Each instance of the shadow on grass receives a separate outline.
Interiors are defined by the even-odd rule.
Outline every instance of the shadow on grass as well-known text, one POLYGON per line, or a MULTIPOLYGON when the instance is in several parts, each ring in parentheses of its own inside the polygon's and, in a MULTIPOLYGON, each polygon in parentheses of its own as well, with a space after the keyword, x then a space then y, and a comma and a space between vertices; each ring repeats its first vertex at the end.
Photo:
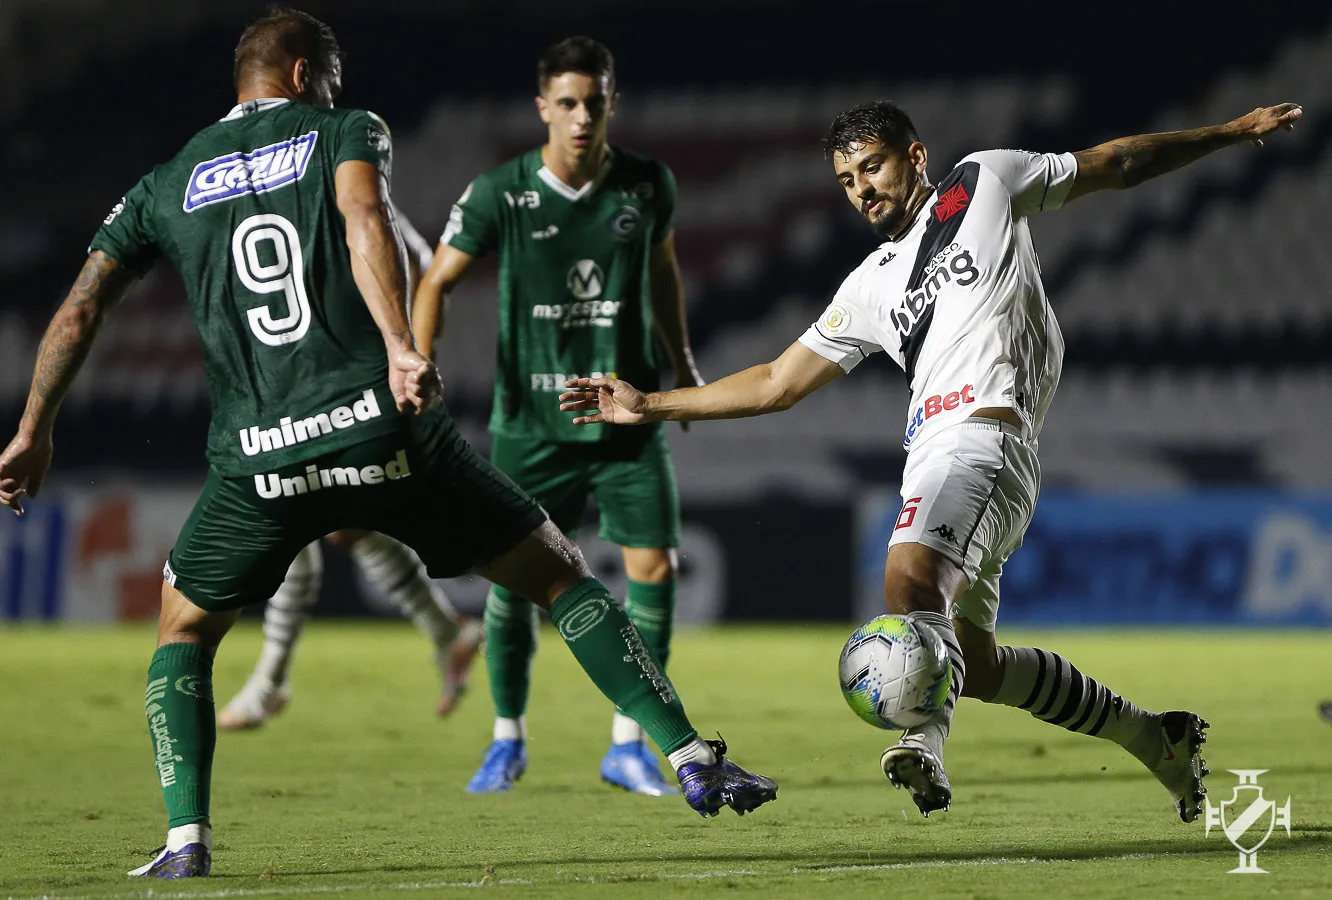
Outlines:
MULTIPOLYGON (((493 859, 490 863, 501 876, 535 866, 596 866, 645 864, 660 868, 675 865, 712 865, 729 867, 767 863, 787 864, 792 869, 812 871, 850 867, 909 867, 984 864, 988 860, 1032 859, 1050 862, 1073 862, 1139 856, 1209 857, 1235 854, 1234 848, 1224 840, 1204 844, 1200 834, 1188 840, 1101 842, 1053 851, 1034 844, 998 844, 970 850, 944 851, 905 849, 900 851, 858 850, 697 853, 641 855, 573 856, 533 856, 516 859, 493 859)), ((281 870, 277 877, 295 877, 384 873, 433 873, 460 881, 478 879, 481 874, 475 864, 461 865, 394 865, 378 867, 352 867, 299 871, 281 870)), ((1311 834, 1295 836, 1281 842, 1281 848, 1291 850, 1332 848, 1332 837, 1311 834)), ((672 874, 668 871, 643 875, 647 880, 672 874)), ((766 874, 782 875, 781 870, 766 874)))

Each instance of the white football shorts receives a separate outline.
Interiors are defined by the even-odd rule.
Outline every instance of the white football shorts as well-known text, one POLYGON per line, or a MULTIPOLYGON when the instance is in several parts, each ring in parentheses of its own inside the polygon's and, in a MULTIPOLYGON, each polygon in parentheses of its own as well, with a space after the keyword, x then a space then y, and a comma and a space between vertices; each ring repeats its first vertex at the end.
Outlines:
POLYGON ((994 632, 999 601, 999 579, 1005 561, 1021 544, 1032 517, 1039 490, 1040 470, 1035 442, 1024 439, 1018 427, 997 420, 973 418, 946 428, 911 450, 906 461, 901 494, 904 502, 888 545, 919 542, 938 551, 963 570, 971 585, 955 604, 951 616, 966 619, 982 629, 994 632))

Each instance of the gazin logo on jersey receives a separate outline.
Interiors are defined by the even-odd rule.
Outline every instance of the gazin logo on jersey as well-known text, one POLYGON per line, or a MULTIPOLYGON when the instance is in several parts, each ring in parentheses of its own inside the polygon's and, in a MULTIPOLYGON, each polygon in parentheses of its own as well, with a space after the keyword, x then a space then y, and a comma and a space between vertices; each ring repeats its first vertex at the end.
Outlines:
POLYGON ((579 259, 570 269, 566 277, 566 284, 571 294, 578 300, 592 300, 600 297, 604 287, 604 273, 597 263, 590 259, 579 259))
POLYGON ((183 208, 187 214, 204 206, 233 199, 248 193, 265 193, 299 181, 305 174, 318 137, 317 130, 248 152, 235 152, 199 163, 194 167, 186 187, 183 208))

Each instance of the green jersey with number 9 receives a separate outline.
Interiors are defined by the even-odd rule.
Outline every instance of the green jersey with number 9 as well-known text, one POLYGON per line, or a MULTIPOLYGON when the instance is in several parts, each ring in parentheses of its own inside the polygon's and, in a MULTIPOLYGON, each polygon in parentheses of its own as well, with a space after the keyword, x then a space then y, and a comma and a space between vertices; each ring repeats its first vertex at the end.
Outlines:
POLYGON ((193 137, 179 154, 141 179, 110 213, 90 244, 140 275, 165 256, 183 277, 192 316, 202 343, 213 414, 208 443, 209 462, 225 477, 270 471, 386 433, 398 426, 398 415, 388 387, 385 343, 353 279, 343 217, 337 207, 334 178, 338 165, 351 159, 371 163, 389 176, 392 146, 386 124, 371 112, 320 108, 279 99, 249 101, 193 137))

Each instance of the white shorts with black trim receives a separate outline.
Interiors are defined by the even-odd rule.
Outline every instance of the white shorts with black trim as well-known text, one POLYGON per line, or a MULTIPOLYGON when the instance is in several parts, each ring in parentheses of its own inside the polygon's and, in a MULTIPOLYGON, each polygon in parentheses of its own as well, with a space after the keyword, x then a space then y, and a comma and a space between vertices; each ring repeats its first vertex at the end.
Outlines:
POLYGON ((963 570, 971 585, 955 604, 951 616, 966 619, 987 631, 995 630, 999 600, 999 580, 1005 560, 1020 546, 1032 516, 1039 491, 1040 471, 1035 442, 1024 439, 1018 427, 996 420, 974 418, 945 428, 910 452, 906 461, 901 494, 904 502, 888 545, 919 543, 935 549, 963 570))

